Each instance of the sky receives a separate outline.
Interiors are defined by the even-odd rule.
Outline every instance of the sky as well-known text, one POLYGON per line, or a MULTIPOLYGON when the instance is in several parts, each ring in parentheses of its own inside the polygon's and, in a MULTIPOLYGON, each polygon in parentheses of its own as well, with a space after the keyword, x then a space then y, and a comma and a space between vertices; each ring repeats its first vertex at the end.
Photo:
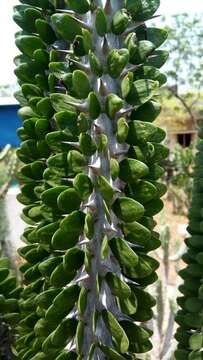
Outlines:
MULTIPOLYGON (((6 1, 0 0, 0 39, 2 52, 0 55, 0 85, 13 84, 16 82, 14 72, 13 74, 14 69, 13 58, 18 52, 14 44, 14 34, 17 30, 17 26, 15 24, 12 20, 12 7, 17 4, 17 0, 12 0, 6 1)), ((161 5, 159 9, 158 13, 166 16, 178 13, 188 12, 189 14, 203 12, 203 0, 176 0, 161 0, 161 5)))

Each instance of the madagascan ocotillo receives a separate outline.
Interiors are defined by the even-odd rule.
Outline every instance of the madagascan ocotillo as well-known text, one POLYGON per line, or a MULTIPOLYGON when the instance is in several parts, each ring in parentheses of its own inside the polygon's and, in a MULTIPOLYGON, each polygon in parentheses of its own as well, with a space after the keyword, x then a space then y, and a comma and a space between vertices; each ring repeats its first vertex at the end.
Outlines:
POLYGON ((164 172, 159 163, 169 154, 162 142, 165 137, 164 131, 152 123, 160 113, 161 108, 157 98, 159 89, 167 80, 159 69, 167 60, 167 52, 159 48, 168 36, 165 30, 147 26, 146 21, 153 17, 159 5, 159 0, 61 0, 22 0, 14 9, 14 19, 22 30, 16 34, 16 44, 22 54, 16 57, 16 74, 22 89, 15 94, 22 106, 19 114, 22 120, 22 128, 17 130, 22 142, 17 154, 24 164, 19 175, 22 185, 18 200, 25 205, 22 217, 28 225, 22 237, 27 245, 18 251, 26 261, 21 267, 24 277, 25 287, 22 293, 22 319, 19 324, 20 337, 16 345, 21 360, 58 359, 135 359, 137 354, 149 351, 151 331, 140 324, 151 319, 154 299, 144 288, 156 280, 157 261, 147 253, 159 247, 159 235, 154 230, 155 222, 152 217, 162 209, 163 204, 160 199, 167 189, 158 181, 164 172))

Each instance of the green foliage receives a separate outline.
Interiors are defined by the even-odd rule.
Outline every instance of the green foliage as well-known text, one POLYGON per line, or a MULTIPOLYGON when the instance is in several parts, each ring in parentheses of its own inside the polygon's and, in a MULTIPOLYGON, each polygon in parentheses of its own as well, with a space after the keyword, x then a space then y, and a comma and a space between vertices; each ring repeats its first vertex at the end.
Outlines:
POLYGON ((175 336, 178 342, 178 348, 176 352, 176 359, 182 359, 184 350, 185 359, 201 358, 202 340, 202 289, 202 221, 201 217, 202 209, 202 180, 201 173, 202 151, 202 126, 200 126, 199 133, 199 138, 197 146, 197 152, 195 158, 194 179, 191 206, 189 212, 189 226, 187 228, 189 235, 185 242, 187 246, 187 251, 182 258, 186 265, 186 267, 178 273, 183 280, 183 284, 179 288, 181 295, 178 299, 178 304, 181 308, 177 314, 176 321, 179 326, 175 336))
POLYGON ((168 81, 168 95, 176 98, 177 102, 176 106, 183 110, 191 120, 191 121, 195 123, 199 116, 199 108, 202 108, 201 104, 202 98, 203 73, 202 58, 202 39, 203 35, 202 24, 202 14, 195 14, 195 15, 185 13, 174 15, 171 18, 163 19, 166 24, 169 36, 168 35, 167 48, 169 52, 174 55, 169 58, 167 69, 168 81))
POLYGON ((168 151, 161 143, 165 136, 163 131, 151 123, 161 111, 157 96, 159 88, 165 81, 165 77, 158 70, 168 57, 165 51, 157 50, 167 37, 162 29, 147 28, 143 22, 153 16, 159 5, 159 0, 124 1, 121 9, 119 1, 107 1, 103 8, 100 1, 78 0, 57 1, 31 0, 21 0, 21 8, 16 7, 14 19, 24 30, 16 34, 16 43, 22 54, 16 58, 16 72, 21 88, 17 95, 23 108, 18 112, 22 120, 22 127, 18 132, 22 142, 17 155, 24 164, 19 175, 22 185, 18 199, 24 206, 22 217, 28 226, 22 236, 25 246, 18 251, 25 261, 21 268, 24 279, 24 286, 20 301, 21 319, 18 325, 19 337, 15 346, 20 360, 50 359, 134 359, 136 354, 148 352, 152 346, 150 342, 151 331, 139 324, 152 318, 153 300, 144 288, 156 280, 156 270, 160 264, 147 253, 159 246, 158 234, 152 232, 155 225, 153 217, 163 207, 161 199, 165 190, 160 191, 159 179, 163 172, 158 163, 168 156, 168 151))

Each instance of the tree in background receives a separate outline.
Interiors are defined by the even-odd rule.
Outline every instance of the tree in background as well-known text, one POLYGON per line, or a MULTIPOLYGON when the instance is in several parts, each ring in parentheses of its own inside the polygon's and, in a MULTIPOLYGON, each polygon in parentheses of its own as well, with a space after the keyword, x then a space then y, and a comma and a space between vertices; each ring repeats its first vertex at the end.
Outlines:
POLYGON ((173 15, 170 21, 170 25, 167 29, 169 34, 167 45, 168 50, 171 55, 166 68, 168 77, 167 94, 169 96, 174 96, 179 102, 191 120, 195 125, 198 117, 197 113, 198 103, 203 102, 202 90, 203 82, 203 63, 202 59, 203 53, 202 41, 203 37, 202 14, 198 14, 193 16, 186 14, 173 15))

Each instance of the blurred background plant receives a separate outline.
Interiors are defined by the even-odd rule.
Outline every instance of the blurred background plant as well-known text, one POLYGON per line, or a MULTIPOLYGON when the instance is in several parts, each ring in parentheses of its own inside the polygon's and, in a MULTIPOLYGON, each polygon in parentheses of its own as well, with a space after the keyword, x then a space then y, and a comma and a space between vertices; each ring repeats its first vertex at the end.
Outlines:
POLYGON ((15 175, 19 166, 19 162, 16 155, 16 151, 10 145, 6 145, 0 152, 0 246, 2 250, 3 254, 11 258, 12 258, 12 253, 8 236, 9 236, 9 221, 7 212, 6 207, 6 195, 10 187, 15 180, 15 175))
POLYGON ((194 163, 195 155, 194 144, 191 142, 190 146, 185 148, 178 144, 176 144, 173 150, 170 155, 170 159, 168 161, 166 165, 167 174, 168 174, 166 181, 168 186, 168 199, 172 202, 173 206, 173 213, 176 214, 187 216, 188 211, 191 201, 192 196, 193 176, 194 163))

